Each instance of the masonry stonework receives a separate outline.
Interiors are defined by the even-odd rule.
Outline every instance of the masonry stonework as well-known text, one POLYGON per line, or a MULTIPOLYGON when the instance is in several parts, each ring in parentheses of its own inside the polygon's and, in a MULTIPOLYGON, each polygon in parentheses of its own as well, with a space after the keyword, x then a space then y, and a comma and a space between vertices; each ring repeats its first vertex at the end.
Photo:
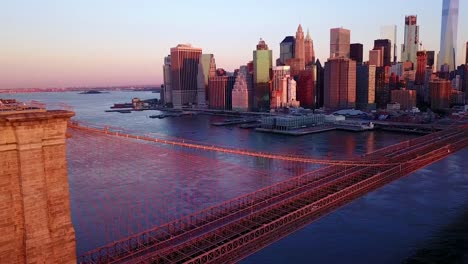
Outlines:
POLYGON ((75 234, 71 219, 69 189, 67 173, 66 150, 65 146, 67 122, 75 113, 57 110, 44 112, 30 113, 0 114, 0 263, 76 263, 75 234))

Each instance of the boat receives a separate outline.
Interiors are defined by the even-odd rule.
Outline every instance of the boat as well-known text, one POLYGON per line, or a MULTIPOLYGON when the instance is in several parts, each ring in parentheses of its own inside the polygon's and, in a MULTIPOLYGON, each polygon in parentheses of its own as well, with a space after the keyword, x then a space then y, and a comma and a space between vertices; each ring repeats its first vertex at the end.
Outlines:
POLYGON ((99 94, 104 93, 96 90, 90 90, 88 91, 84 91, 78 94, 99 94))

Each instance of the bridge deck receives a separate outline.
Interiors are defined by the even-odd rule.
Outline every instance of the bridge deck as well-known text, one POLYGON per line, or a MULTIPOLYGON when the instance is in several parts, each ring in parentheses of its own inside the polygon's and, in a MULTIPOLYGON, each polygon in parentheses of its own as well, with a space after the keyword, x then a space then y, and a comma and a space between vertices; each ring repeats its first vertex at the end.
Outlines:
MULTIPOLYGON (((296 230, 295 226, 308 223, 329 212, 338 206, 382 185, 389 181, 397 178, 448 155, 448 151, 455 151, 467 145, 467 129, 459 128, 454 130, 440 132, 394 145, 364 156, 363 161, 340 163, 332 162, 330 166, 313 171, 207 209, 95 250, 81 256, 79 261, 83 263, 108 263, 124 261, 162 263, 202 263, 214 261, 235 261, 276 240, 284 234, 296 230), (256 247, 246 240, 256 239, 256 247), (380 166, 368 166, 373 161, 380 166)), ((306 163, 307 158, 301 157, 306 163)))

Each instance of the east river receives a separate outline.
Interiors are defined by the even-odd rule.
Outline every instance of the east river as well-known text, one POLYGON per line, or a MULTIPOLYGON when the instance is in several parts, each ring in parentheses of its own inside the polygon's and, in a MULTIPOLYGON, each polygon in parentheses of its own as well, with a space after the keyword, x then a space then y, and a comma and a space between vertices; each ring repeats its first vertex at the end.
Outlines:
MULTIPOLYGON (((409 263, 417 257, 431 258, 425 250, 439 247, 447 263, 458 263, 466 251, 467 233, 446 232, 468 221, 466 214, 468 207, 468 148, 364 196, 243 260, 242 263, 409 263), (447 242, 452 241, 462 241, 461 250, 447 242)), ((209 124, 214 121, 220 121, 221 117, 201 115, 159 119, 151 119, 147 117, 159 111, 144 111, 125 114, 103 112, 115 103, 129 102, 134 96, 142 99, 159 98, 159 94, 147 92, 115 92, 99 94, 79 94, 75 92, 57 93, 0 94, 0 98, 15 98, 21 101, 35 100, 47 103, 64 103, 73 107, 76 114, 75 119, 92 123, 109 125, 143 133, 150 133, 213 144, 268 152, 334 158, 350 158, 417 136, 377 131, 357 133, 337 131, 298 137, 259 133, 234 127, 216 127, 209 124)), ((109 157, 86 155, 93 159, 93 166, 80 154, 86 146, 89 152, 102 151, 96 146, 83 144, 72 138, 68 147, 68 158, 72 216, 76 234, 78 255, 79 254, 132 232, 123 230, 116 236, 114 226, 118 226, 120 221, 130 221, 119 217, 135 213, 125 211, 132 198, 139 201, 139 196, 146 195, 150 199, 155 187, 164 196, 164 190, 177 186, 179 178, 170 178, 153 184, 150 177, 163 177, 167 170, 155 169, 145 178, 139 179, 140 183, 147 186, 148 193, 144 193, 125 173, 104 173, 113 167, 118 172, 120 164, 109 157), (118 208, 100 208, 94 204, 112 199, 118 208), (119 201, 119 194, 121 190, 124 197, 119 201), (119 188, 113 188, 112 184, 119 184, 119 188)), ((207 199, 206 205, 200 202, 201 207, 228 199, 289 177, 280 173, 271 173, 268 179, 257 182, 246 174, 235 178, 237 173, 225 178, 212 179, 210 175, 184 180, 206 182, 212 187, 206 195, 211 195, 220 201, 207 199)), ((157 207, 161 208, 162 204, 146 204, 145 208, 157 207)), ((137 225, 132 231, 146 229, 146 225, 137 225)), ((252 168, 259 168, 265 164, 252 164, 252 168)))

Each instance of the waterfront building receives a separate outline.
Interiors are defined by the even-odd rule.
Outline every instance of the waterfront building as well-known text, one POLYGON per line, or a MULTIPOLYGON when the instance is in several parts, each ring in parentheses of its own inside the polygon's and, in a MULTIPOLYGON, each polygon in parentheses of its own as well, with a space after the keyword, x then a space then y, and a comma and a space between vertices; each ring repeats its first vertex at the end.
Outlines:
POLYGON ((395 25, 386 25, 388 26, 383 26, 381 27, 381 31, 380 33, 381 39, 388 39, 392 45, 391 54, 391 56, 393 63, 397 63, 397 26, 395 25))
POLYGON ((310 35, 309 29, 308 31, 307 29, 307 34, 304 42, 305 56, 305 64, 306 66, 311 65, 314 63, 315 63, 315 53, 313 45, 313 41, 310 35))
MULTIPOLYGON (((279 60, 281 64, 282 65, 286 65, 286 61, 290 59, 294 58, 295 54, 295 38, 292 36, 288 36, 284 38, 284 39, 280 44, 280 56, 279 60)), ((279 66, 281 65, 276 65, 279 66)))
POLYGON ((291 73, 291 66, 277 66, 272 68, 272 76, 270 92, 271 97, 270 104, 270 109, 274 109, 280 107, 287 102, 287 78, 284 77, 289 77, 291 73))
POLYGON ((316 65, 308 66, 307 65, 306 69, 300 72, 298 77, 297 86, 297 100, 300 101, 300 106, 311 109, 315 109, 315 79, 316 65))
POLYGON ((172 104, 172 86, 171 67, 171 56, 169 55, 164 58, 163 73, 163 78, 164 84, 163 93, 164 97, 163 100, 165 104, 172 104))
POLYGON ((350 58, 355 61, 358 63, 356 64, 362 64, 363 62, 363 44, 359 43, 354 43, 350 44, 350 58))
POLYGON ((404 43, 401 50, 401 61, 404 62, 409 61, 415 64, 419 43, 419 27, 417 24, 417 16, 413 15, 405 17, 404 43))
POLYGON ((215 76, 209 79, 209 89, 208 87, 210 101, 209 102, 209 109, 226 110, 232 110, 232 91, 234 86, 235 80, 235 76, 228 76, 226 72, 222 69, 218 69, 215 76))
POLYGON ((437 66, 438 64, 437 70, 440 70, 442 65, 448 65, 448 71, 452 71, 456 69, 456 54, 457 42, 458 22, 459 4, 459 0, 443 0, 442 7, 441 35, 440 46, 440 51, 437 66))
POLYGON ((375 50, 370 50, 369 53, 369 65, 373 65, 377 67, 379 67, 383 66, 383 64, 382 57, 383 59, 382 52, 382 48, 375 50))
POLYGON ((324 73, 324 69, 320 61, 320 60, 317 59, 314 69, 315 71, 315 90, 316 104, 316 108, 320 108, 323 107, 324 103, 324 78, 325 80, 324 73))
POLYGON ((270 71, 272 67, 272 51, 268 49, 268 45, 266 44, 264 40, 260 39, 256 50, 253 51, 253 67, 254 89, 254 106, 255 110, 262 111, 269 110, 270 102, 270 83, 270 71))
POLYGON ((216 66, 214 56, 213 54, 202 54, 200 57, 199 68, 198 66, 197 87, 197 97, 198 107, 203 108, 207 106, 207 101, 209 100, 208 95, 209 94, 208 89, 208 81, 210 77, 216 76, 216 66))
POLYGON ((299 107, 300 103, 297 99, 297 82, 291 77, 287 77, 287 90, 286 107, 295 107, 295 108, 299 107))
POLYGON ((286 130, 292 130, 302 128, 305 126, 324 125, 326 116, 321 114, 312 114, 314 115, 294 116, 270 116, 262 117, 261 122, 261 128, 268 129, 281 130, 285 131, 286 130))
POLYGON ((382 109, 386 108, 387 104, 390 103, 390 90, 389 86, 390 74, 390 67, 386 66, 387 67, 376 67, 376 73, 375 78, 376 82, 375 87, 375 99, 377 108, 381 108, 382 109))
POLYGON ((356 108, 362 110, 375 109, 375 83, 376 65, 357 65, 356 70, 356 108))
POLYGON ((426 51, 418 51, 417 54, 417 62, 416 71, 415 84, 420 85, 420 84, 424 84, 425 77, 427 64, 427 55, 426 51))
POLYGON ((389 39, 376 39, 378 40, 374 40, 374 50, 382 50, 382 58, 383 56, 382 66, 391 66, 391 51, 392 47, 391 42, 389 39))
POLYGON ((290 66, 276 66, 278 67, 273 67, 272 72, 271 90, 270 94, 271 98, 270 103, 270 109, 274 109, 282 107, 294 107, 298 106, 296 102, 296 82, 290 75, 290 66))
POLYGON ((439 79, 435 79, 430 81, 429 86, 429 94, 431 105, 431 109, 435 110, 448 109, 450 106, 451 91, 452 91, 451 87, 451 83, 449 80, 439 79))
POLYGON ((400 109, 403 110, 410 110, 415 107, 416 107, 416 91, 414 90, 408 90, 404 88, 397 90, 392 90, 391 93, 391 102, 400 104, 400 109))
POLYGON ((350 56, 350 30, 342 28, 333 28, 331 29, 330 30, 330 58, 335 58, 342 57, 349 58, 350 56))
POLYGON ((236 77, 232 92, 232 110, 239 111, 250 111, 249 98, 251 94, 249 91, 249 87, 247 79, 248 71, 246 66, 241 66, 238 74, 236 77))
POLYGON ((192 105, 197 103, 197 84, 198 66, 201 54, 202 54, 202 49, 193 47, 188 44, 180 44, 171 49, 171 66, 172 88, 172 102, 175 108, 182 108, 182 106, 192 105))
POLYGON ((333 58, 328 60, 325 64, 325 70, 324 77, 325 75, 324 92, 324 107, 328 109, 336 109, 351 108, 355 107, 356 99, 356 62, 350 59, 340 57, 342 58, 333 58))
POLYGON ((299 71, 304 69, 305 65, 305 44, 304 33, 302 29, 302 26, 299 24, 296 34, 295 43, 295 54, 294 58, 299 60, 300 63, 298 71, 299 69, 299 71))

